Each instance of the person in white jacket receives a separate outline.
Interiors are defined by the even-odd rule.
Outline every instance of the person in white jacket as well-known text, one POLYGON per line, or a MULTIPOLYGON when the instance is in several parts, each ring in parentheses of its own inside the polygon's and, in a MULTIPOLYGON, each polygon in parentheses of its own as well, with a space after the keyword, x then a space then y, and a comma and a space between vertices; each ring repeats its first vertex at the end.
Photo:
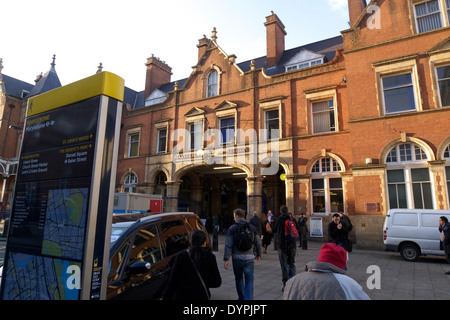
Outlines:
POLYGON ((325 243, 320 250, 318 261, 312 261, 306 264, 306 271, 298 274, 287 281, 283 296, 283 300, 371 300, 363 290, 361 286, 353 279, 346 275, 344 269, 346 265, 346 251, 341 247, 334 243, 325 243))

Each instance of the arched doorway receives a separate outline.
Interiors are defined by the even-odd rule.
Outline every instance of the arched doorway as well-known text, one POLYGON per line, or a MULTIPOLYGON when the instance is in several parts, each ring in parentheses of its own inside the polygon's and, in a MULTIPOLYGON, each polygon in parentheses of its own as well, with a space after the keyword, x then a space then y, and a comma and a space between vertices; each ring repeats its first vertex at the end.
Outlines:
MULTIPOLYGON (((262 212, 266 214, 270 209, 275 216, 279 216, 279 210, 282 205, 286 205, 286 184, 285 179, 286 173, 283 167, 280 164, 277 174, 268 176, 263 176, 262 187, 262 212)), ((288 208, 289 210, 293 210, 295 208, 288 208)))

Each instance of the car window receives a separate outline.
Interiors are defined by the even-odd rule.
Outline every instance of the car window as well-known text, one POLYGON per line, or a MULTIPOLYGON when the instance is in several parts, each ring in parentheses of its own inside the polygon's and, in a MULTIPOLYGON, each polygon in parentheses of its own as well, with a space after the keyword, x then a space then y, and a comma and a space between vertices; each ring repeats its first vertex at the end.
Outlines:
POLYGON ((130 263, 137 261, 143 261, 151 263, 149 264, 154 264, 161 260, 162 260, 161 248, 157 230, 156 225, 153 224, 142 227, 136 233, 131 252, 130 257, 130 263))
POLYGON ((119 277, 121 269, 121 267, 123 264, 127 254, 130 244, 130 239, 128 239, 116 253, 110 258, 108 276, 108 283, 117 280, 119 277))
POLYGON ((162 222, 160 225, 163 240, 165 244, 166 256, 170 256, 188 248, 189 246, 189 237, 188 233, 184 224, 181 220, 171 220, 173 221, 162 222))

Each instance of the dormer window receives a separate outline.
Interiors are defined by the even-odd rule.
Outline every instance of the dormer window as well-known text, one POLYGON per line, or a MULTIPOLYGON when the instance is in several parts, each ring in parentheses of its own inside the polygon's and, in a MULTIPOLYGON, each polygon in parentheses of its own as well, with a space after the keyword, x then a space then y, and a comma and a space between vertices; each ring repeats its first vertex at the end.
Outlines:
POLYGON ((285 71, 287 72, 306 68, 322 64, 326 61, 324 61, 325 56, 306 50, 302 50, 289 61, 285 66, 285 71))
POLYGON ((30 92, 26 90, 22 90, 21 93, 21 98, 25 98, 30 92))

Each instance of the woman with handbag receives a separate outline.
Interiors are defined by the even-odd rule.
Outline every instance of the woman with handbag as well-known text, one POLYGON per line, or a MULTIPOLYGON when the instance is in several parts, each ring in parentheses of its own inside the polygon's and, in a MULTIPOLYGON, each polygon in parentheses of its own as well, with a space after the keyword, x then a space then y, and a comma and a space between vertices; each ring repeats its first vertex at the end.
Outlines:
POLYGON ((191 247, 186 251, 176 256, 166 288, 163 294, 163 300, 210 300, 210 294, 209 288, 216 288, 220 286, 222 282, 215 255, 212 253, 211 248, 205 246, 206 240, 206 234, 201 230, 194 230, 191 237, 191 247))

